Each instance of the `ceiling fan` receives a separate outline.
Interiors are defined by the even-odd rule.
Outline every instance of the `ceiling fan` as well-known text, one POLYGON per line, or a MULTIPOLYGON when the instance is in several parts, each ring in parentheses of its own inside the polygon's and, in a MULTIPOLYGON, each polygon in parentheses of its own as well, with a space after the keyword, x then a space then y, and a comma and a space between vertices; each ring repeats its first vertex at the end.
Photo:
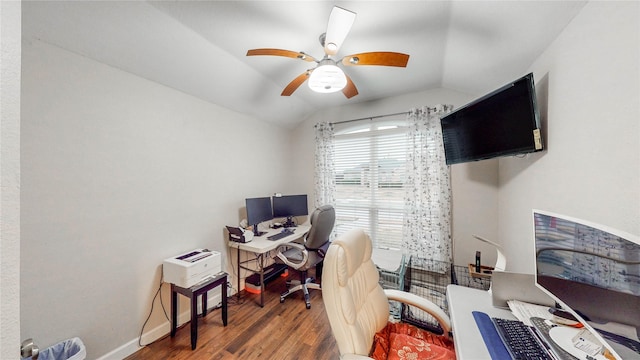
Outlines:
POLYGON ((288 57, 317 63, 316 67, 307 70, 298 76, 285 87, 280 96, 289 96, 303 83, 308 80, 309 87, 316 92, 327 93, 341 91, 348 99, 358 94, 357 89, 350 77, 338 65, 347 66, 374 65, 383 66, 406 67, 410 55, 394 52, 368 52, 349 55, 337 60, 333 58, 337 53, 355 21, 356 13, 339 7, 335 5, 330 14, 326 33, 321 34, 319 40, 324 49, 325 54, 322 59, 318 60, 312 56, 303 52, 271 48, 263 48, 248 50, 246 56, 268 55, 288 57))

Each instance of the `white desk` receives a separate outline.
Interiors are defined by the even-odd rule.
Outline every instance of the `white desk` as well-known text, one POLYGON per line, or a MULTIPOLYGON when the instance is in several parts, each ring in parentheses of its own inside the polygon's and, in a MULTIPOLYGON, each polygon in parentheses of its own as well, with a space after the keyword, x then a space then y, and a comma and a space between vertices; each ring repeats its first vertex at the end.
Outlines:
POLYGON ((491 359, 483 339, 472 314, 473 311, 480 311, 485 313, 492 317, 497 317, 507 319, 516 319, 509 310, 505 309, 497 308, 492 305, 492 296, 488 291, 470 288, 457 285, 449 285, 446 290, 453 333, 457 359, 461 360, 466 359, 472 359, 476 360, 485 359, 491 359))
MULTIPOLYGON (((495 317, 507 319, 516 319, 510 310, 494 307, 492 304, 492 297, 490 292, 456 285, 449 285, 447 288, 447 296, 457 359, 461 360, 468 359, 478 360, 491 358, 474 318, 472 314, 473 311, 480 311, 486 313, 491 317, 495 317)), ((630 349, 612 342, 607 343, 617 354, 616 358, 625 359, 637 359, 637 354, 630 349)), ((605 358, 599 355, 595 358, 605 358)))
POLYGON ((292 242, 301 238, 310 231, 311 225, 303 224, 289 229, 295 229, 294 233, 278 240, 269 240, 267 237, 281 232, 283 228, 277 229, 267 229, 266 234, 258 237, 254 237, 252 241, 247 243, 228 241, 228 247, 237 249, 237 268, 238 290, 238 297, 240 293, 240 275, 241 269, 243 269, 260 274, 260 284, 261 288, 260 297, 260 306, 264 307, 264 282, 265 256, 271 251, 275 249, 282 244, 292 242), (253 257, 243 261, 240 260, 240 250, 254 255, 253 257), (255 263, 254 267, 245 266, 247 263, 255 263))

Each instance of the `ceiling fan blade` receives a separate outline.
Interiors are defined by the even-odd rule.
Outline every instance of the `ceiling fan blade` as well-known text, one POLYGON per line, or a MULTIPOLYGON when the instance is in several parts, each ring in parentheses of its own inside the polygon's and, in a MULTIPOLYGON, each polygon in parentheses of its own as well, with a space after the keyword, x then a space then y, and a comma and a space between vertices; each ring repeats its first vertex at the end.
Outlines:
POLYGON ((344 66, 364 65, 376 65, 385 66, 406 67, 409 59, 409 55, 395 52, 368 52, 366 53, 362 53, 345 56, 341 61, 344 66))
POLYGON ((297 52, 288 50, 268 48, 261 48, 259 49, 254 49, 248 50, 246 56, 255 56, 262 55, 279 56, 300 59, 309 62, 318 62, 314 57, 303 52, 297 52))
POLYGON ((298 76, 292 81, 287 85, 281 94, 281 96, 289 96, 303 83, 309 78, 309 76, 313 70, 314 69, 310 69, 298 76))
POLYGON ((324 42, 324 47, 326 55, 335 55, 347 36, 355 20, 356 13, 336 6, 334 6, 330 14, 324 42))
POLYGON ((346 85, 343 89, 342 91, 345 96, 349 99, 354 96, 358 95, 358 91, 353 82, 349 76, 345 74, 347 80, 347 84, 346 85))

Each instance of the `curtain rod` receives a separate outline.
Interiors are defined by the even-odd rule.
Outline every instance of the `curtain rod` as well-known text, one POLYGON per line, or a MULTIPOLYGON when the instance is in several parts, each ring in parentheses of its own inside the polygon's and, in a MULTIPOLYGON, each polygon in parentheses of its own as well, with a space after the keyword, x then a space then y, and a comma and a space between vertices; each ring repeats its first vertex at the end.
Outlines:
POLYGON ((404 111, 406 112, 402 112, 390 114, 380 115, 374 116, 355 119, 341 121, 331 122, 330 124, 332 125, 341 124, 359 121, 366 120, 371 120, 379 118, 394 116, 399 115, 405 115, 411 113, 408 111, 404 111))

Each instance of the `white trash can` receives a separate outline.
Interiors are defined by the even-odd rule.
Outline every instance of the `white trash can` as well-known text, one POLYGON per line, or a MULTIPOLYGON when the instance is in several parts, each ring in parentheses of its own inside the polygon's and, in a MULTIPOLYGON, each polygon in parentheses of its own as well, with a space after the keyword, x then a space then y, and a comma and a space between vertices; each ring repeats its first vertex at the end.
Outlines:
MULTIPOLYGON (((55 344, 39 352, 37 359, 40 360, 84 360, 86 356, 86 349, 84 344, 80 338, 76 337, 55 344)), ((23 360, 30 360, 33 358, 23 358, 23 360)))

